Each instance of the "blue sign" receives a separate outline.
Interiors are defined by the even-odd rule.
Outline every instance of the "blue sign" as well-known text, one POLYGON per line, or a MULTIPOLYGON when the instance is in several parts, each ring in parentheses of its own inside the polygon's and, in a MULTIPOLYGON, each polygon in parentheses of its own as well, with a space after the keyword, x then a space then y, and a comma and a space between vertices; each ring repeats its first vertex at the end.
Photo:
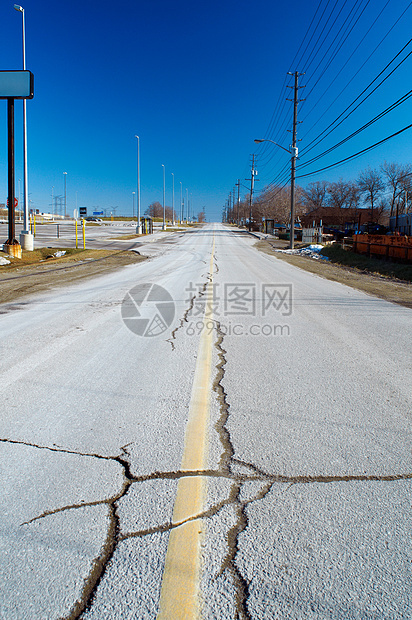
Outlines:
POLYGON ((0 99, 12 98, 13 99, 31 99, 34 95, 34 75, 29 71, 24 70, 8 71, 0 70, 0 99))

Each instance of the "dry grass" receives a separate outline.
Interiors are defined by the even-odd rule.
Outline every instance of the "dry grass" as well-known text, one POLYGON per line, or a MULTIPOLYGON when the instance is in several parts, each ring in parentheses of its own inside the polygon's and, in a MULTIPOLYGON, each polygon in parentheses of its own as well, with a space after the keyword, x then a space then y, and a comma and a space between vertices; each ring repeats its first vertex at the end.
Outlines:
POLYGON ((74 283, 84 278, 89 278, 109 272, 127 265, 142 261, 146 259, 133 251, 86 250, 63 248, 67 252, 63 257, 57 258, 52 255, 59 249, 41 248, 32 252, 22 251, 22 259, 14 259, 0 251, 0 255, 12 261, 9 265, 0 266, 0 303, 8 303, 16 301, 30 294, 37 293, 56 287, 74 283))
MULTIPOLYGON (((276 251, 273 241, 267 240, 256 242, 255 246, 261 251, 275 256, 279 259, 305 270, 330 280, 336 281, 369 294, 379 297, 388 301, 412 308, 412 284, 391 277, 369 272, 365 270, 365 266, 361 269, 347 265, 342 265, 323 260, 316 260, 304 256, 284 254, 276 251)), ((285 244, 276 243, 277 247, 285 248, 285 244)))

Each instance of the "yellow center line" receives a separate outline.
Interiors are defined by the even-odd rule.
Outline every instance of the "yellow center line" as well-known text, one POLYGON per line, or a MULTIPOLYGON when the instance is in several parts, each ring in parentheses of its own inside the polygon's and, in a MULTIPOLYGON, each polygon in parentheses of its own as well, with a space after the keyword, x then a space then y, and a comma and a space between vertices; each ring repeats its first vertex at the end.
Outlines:
MULTIPOLYGON (((160 599, 158 620, 190 620, 200 618, 200 598, 199 593, 200 571, 200 550, 204 527, 201 519, 195 519, 186 523, 181 523, 203 511, 206 492, 206 479, 200 475, 179 479, 173 515, 173 523, 181 525, 171 530, 166 557, 160 599)), ((182 471, 191 471, 207 469, 207 457, 211 363, 213 344, 213 330, 209 328, 212 315, 213 288, 212 284, 213 272, 213 258, 215 243, 213 239, 210 269, 211 278, 206 295, 207 300, 199 346, 191 397, 181 468, 182 471)))

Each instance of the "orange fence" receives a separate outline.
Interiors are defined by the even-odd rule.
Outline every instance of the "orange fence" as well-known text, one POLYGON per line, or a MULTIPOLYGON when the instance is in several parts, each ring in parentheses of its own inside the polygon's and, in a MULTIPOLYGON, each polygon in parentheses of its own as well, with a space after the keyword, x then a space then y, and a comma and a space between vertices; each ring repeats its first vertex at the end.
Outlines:
POLYGON ((370 256, 377 256, 388 259, 402 259, 403 261, 412 262, 412 237, 397 235, 379 235, 359 234, 353 236, 353 250, 358 253, 370 256))

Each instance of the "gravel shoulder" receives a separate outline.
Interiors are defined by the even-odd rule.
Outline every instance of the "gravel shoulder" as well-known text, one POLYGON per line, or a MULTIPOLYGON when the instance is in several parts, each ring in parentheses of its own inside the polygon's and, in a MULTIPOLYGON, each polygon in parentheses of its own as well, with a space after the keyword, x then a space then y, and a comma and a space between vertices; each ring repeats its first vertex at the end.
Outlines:
POLYGON ((288 246, 283 242, 276 242, 272 240, 263 240, 256 243, 255 246, 258 250, 274 256, 295 266, 327 279, 339 282, 362 291, 368 294, 376 296, 390 302, 412 308, 412 285, 409 283, 393 279, 383 276, 340 265, 323 260, 316 260, 307 257, 295 255, 290 255, 275 251, 278 249, 284 249, 288 246))
MULTIPOLYGON (((59 258, 51 258, 25 265, 23 261, 13 260, 10 265, 0 266, 0 303, 10 303, 32 294, 41 292, 74 283, 85 278, 92 278, 121 268, 127 265, 134 264, 146 260, 146 258, 133 251, 120 251, 116 252, 104 250, 89 250, 59 258)), ((6 257, 2 252, 0 255, 6 257)))

